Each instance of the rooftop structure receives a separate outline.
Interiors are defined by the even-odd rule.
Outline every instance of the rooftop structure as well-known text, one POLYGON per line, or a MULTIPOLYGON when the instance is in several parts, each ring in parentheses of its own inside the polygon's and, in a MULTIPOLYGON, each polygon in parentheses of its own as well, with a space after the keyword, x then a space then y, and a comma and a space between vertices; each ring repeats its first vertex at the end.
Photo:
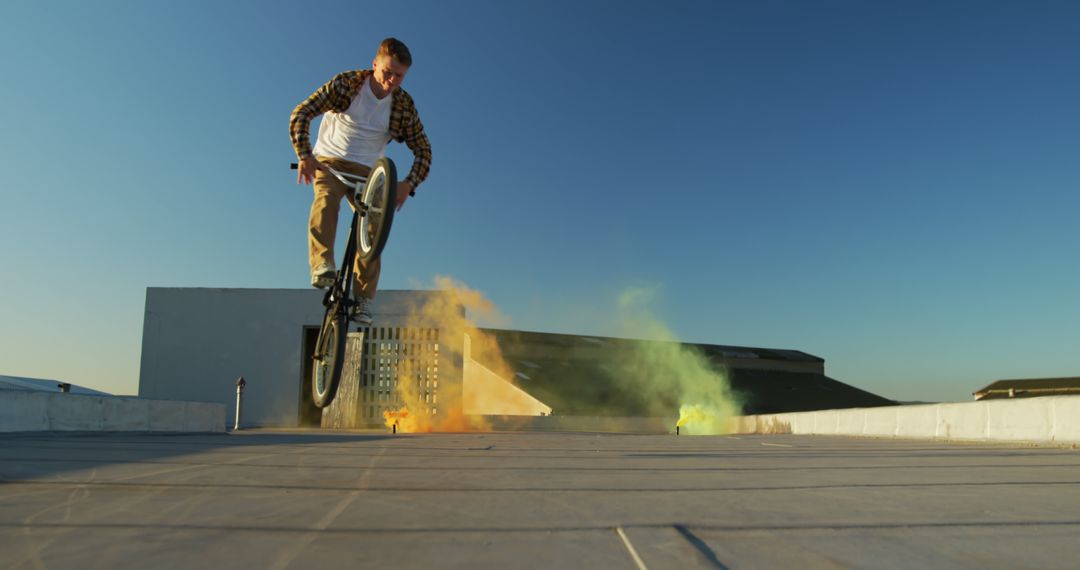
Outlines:
MULTIPOLYGON (((146 398, 220 403, 235 410, 235 380, 242 376, 247 380, 242 427, 319 425, 321 414, 310 401, 309 364, 323 310, 320 290, 257 289, 149 288, 147 292, 138 396, 146 398)), ((658 345, 653 341, 484 328, 480 334, 492 335, 512 372, 501 380, 514 383, 536 401, 534 409, 551 409, 551 415, 651 417, 677 415, 678 405, 669 397, 649 398, 619 385, 619 368, 636 353, 658 345)), ((500 386, 492 374, 505 369, 485 360, 489 355, 478 351, 475 362, 466 356, 466 338, 458 326, 451 332, 443 323, 417 315, 417 308, 433 301, 451 308, 450 313, 463 316, 465 308, 447 291, 381 291, 373 306, 377 326, 367 331, 361 369, 354 371, 360 391, 356 400, 368 420, 381 422, 382 413, 399 405, 394 393, 395 372, 417 353, 408 347, 419 344, 433 356, 431 367, 438 371, 423 378, 444 395, 469 385, 461 376, 471 373, 486 386, 500 386)), ((825 376, 825 359, 799 351, 705 344, 668 343, 703 356, 710 366, 722 371, 742 402, 746 413, 776 413, 834 408, 886 406, 895 403, 825 376)))
POLYGON ((84 395, 103 396, 111 396, 111 394, 61 381, 45 379, 0 375, 0 390, 19 390, 41 392, 61 392, 84 395))

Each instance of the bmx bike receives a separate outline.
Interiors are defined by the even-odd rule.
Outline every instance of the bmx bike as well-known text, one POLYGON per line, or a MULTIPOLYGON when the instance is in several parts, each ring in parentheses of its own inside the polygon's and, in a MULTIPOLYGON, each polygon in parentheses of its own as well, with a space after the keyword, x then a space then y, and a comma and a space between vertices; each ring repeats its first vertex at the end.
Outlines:
MULTIPOLYGON (((354 198, 351 202, 354 212, 343 259, 334 282, 326 291, 323 301, 326 310, 314 349, 311 376, 313 401, 320 409, 329 406, 335 396, 343 368, 350 309, 354 303, 351 294, 355 257, 367 263, 378 258, 387 242, 397 201, 397 176, 394 164, 388 157, 381 157, 375 163, 366 177, 338 171, 329 167, 324 169, 348 187, 354 198)), ((293 163, 290 168, 297 169, 299 164, 293 163)))

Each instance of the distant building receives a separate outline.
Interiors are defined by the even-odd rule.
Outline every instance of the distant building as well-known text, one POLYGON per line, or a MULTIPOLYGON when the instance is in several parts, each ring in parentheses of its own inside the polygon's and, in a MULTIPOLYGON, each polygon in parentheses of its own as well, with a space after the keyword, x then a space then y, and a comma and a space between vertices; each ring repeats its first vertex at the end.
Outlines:
POLYGON ((973 393, 975 400, 1017 398, 1025 398, 1045 396, 1080 395, 1080 377, 1026 379, 1004 380, 997 381, 973 393))

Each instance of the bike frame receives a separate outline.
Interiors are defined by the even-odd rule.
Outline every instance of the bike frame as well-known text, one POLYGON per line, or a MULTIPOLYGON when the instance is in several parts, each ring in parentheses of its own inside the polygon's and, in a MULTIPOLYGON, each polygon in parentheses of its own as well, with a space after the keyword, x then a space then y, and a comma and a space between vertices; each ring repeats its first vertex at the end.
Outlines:
MULTIPOLYGON (((327 288, 323 301, 323 305, 327 310, 327 314, 336 321, 346 323, 345 327, 347 331, 348 316, 350 309, 354 302, 351 293, 354 258, 356 254, 355 235, 356 229, 359 224, 360 214, 358 210, 354 210, 350 227, 349 235, 345 250, 344 266, 337 274, 334 284, 327 288)), ((313 365, 318 366, 325 355, 322 351, 328 347, 324 345, 323 335, 327 333, 326 324, 326 316, 317 339, 313 365)), ((331 391, 336 390, 337 380, 329 379, 323 380, 331 383, 331 391)), ((338 351, 343 347, 345 343, 340 343, 332 349, 338 351)), ((344 359, 344 354, 337 353, 335 359, 344 359)), ((334 375, 334 371, 324 369, 324 373, 334 375)), ((346 330, 339 330, 338 335, 346 335, 346 330)), ((313 376, 312 382, 319 381, 313 376)))
POLYGON ((327 171, 333 175, 349 188, 354 197, 350 202, 354 210, 344 256, 343 267, 338 271, 335 286, 328 287, 322 304, 327 307, 336 300, 334 296, 339 290, 342 294, 342 309, 347 313, 350 306, 354 301, 350 297, 356 252, 356 233, 360 217, 367 214, 367 205, 363 203, 359 194, 364 185, 367 181, 367 177, 338 171, 326 166, 327 171))
POLYGON ((345 266, 339 270, 334 286, 328 287, 323 302, 324 306, 328 306, 337 299, 333 295, 339 291, 342 293, 342 305, 346 311, 353 302, 350 296, 356 251, 355 240, 356 227, 358 226, 360 214, 358 211, 354 211, 345 252, 345 266))
MULTIPOLYGON (((341 374, 350 313, 356 302, 351 298, 356 261, 376 259, 385 245, 391 226, 396 198, 396 168, 389 158, 380 158, 366 176, 342 172, 325 165, 320 169, 339 180, 351 194, 349 202, 354 211, 351 222, 342 263, 332 285, 327 288, 323 300, 326 311, 316 344, 312 382, 314 399, 317 405, 324 408, 333 400, 341 374), (334 356, 328 363, 325 358, 329 353, 334 356), (376 225, 373 230, 367 225, 376 225)), ((299 165, 295 162, 291 168, 298 169, 299 165)))

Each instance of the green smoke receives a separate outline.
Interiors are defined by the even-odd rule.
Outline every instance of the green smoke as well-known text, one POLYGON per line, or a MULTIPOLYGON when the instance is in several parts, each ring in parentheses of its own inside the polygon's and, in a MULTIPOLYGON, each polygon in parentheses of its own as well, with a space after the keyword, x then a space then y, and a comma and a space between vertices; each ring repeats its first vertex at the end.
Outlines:
POLYGON ((726 371, 719 365, 712 363, 698 348, 682 344, 670 329, 654 317, 649 307, 655 295, 654 290, 638 288, 625 291, 617 301, 623 337, 652 339, 634 342, 621 359, 617 379, 623 389, 633 390, 646 401, 648 412, 652 415, 671 415, 673 402, 678 408, 681 433, 698 435, 726 433, 730 419, 741 414, 741 399, 731 390, 726 371))

